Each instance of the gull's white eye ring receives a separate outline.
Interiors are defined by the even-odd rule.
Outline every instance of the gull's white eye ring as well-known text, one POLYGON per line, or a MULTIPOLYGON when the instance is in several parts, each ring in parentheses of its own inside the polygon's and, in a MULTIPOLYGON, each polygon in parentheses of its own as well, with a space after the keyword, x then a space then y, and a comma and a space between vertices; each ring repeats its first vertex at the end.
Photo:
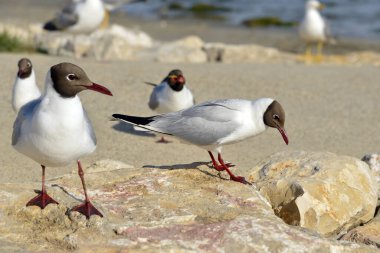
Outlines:
POLYGON ((66 76, 67 80, 72 81, 78 78, 76 76, 75 74, 69 74, 66 76))

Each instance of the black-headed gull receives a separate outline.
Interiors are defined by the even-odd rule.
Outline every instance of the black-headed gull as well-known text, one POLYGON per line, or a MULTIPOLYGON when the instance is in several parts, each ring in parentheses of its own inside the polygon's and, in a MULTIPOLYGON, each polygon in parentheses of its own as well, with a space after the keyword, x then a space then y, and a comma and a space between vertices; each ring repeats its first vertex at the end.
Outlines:
POLYGON ((300 25, 299 30, 299 34, 302 39, 307 43, 306 48, 305 55, 306 59, 311 57, 311 44, 317 43, 317 57, 321 58, 322 54, 323 44, 328 41, 331 37, 331 33, 330 28, 326 20, 322 16, 318 11, 324 8, 323 4, 316 0, 308 0, 305 5, 305 15, 300 25))
POLYGON ((181 111, 149 117, 140 117, 117 114, 113 114, 114 118, 118 119, 143 128, 160 133, 174 136, 185 142, 198 146, 207 150, 212 160, 214 168, 220 171, 226 170, 232 180, 243 183, 247 183, 244 177, 236 176, 229 170, 229 164, 225 164, 221 156, 221 150, 223 145, 235 143, 257 135, 265 131, 268 127, 277 128, 281 134, 286 144, 288 144, 288 138, 284 128, 285 117, 285 113, 281 105, 275 100, 268 98, 261 98, 256 100, 231 99, 210 101, 197 105, 181 111), (217 151, 219 164, 213 156, 213 151, 217 151))
POLYGON ((43 209, 48 204, 57 202, 48 195, 45 188, 45 167, 52 167, 65 166, 77 160, 78 169, 78 173, 81 179, 85 196, 84 203, 72 209, 83 214, 88 218, 94 214, 103 216, 91 203, 87 194, 83 171, 79 159, 84 156, 93 152, 96 147, 96 138, 91 124, 77 94, 84 90, 91 90, 112 96, 111 92, 106 88, 91 81, 80 67, 70 63, 61 63, 51 67, 46 77, 44 94, 40 98, 25 105, 19 112, 14 125, 12 139, 12 144, 15 149, 40 164, 42 168, 42 188, 41 193, 27 203, 27 206, 34 205, 38 206, 43 209))
POLYGON ((33 69, 32 62, 27 58, 21 58, 18 63, 18 70, 15 81, 13 86, 12 95, 12 105, 14 112, 18 112, 22 106, 33 100, 37 99, 41 96, 41 92, 36 84, 36 80, 35 73, 33 69))
MULTIPOLYGON (((148 101, 149 108, 160 114, 164 113, 175 112, 181 110, 186 109, 194 105, 195 101, 191 91, 185 86, 186 81, 182 71, 178 69, 176 69, 169 72, 169 73, 163 80, 159 85, 147 82, 147 84, 155 86, 150 96, 149 103, 148 101)), ((164 143, 168 143, 163 136, 158 142, 164 143)))
POLYGON ((100 27, 108 25, 109 14, 105 8, 103 2, 100 0, 73 0, 69 4, 64 7, 61 11, 57 13, 55 17, 51 20, 44 24, 44 29, 50 31, 67 31, 73 33, 90 33, 94 31, 100 27))

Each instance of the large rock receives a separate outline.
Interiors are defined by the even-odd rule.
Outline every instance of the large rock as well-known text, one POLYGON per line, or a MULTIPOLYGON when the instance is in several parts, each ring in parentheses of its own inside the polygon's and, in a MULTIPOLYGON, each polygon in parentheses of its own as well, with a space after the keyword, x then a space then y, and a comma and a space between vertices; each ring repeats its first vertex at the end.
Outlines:
POLYGON ((380 215, 378 214, 375 218, 368 223, 362 226, 353 229, 346 234, 342 237, 342 240, 344 240, 371 245, 375 246, 379 248, 380 248, 380 215))
POLYGON ((154 59, 159 62, 163 62, 178 63, 182 62, 199 63, 203 63, 208 61, 207 56, 203 49, 204 42, 200 38, 196 36, 189 36, 182 39, 172 42, 167 43, 163 43, 157 50, 155 54, 154 59))
POLYGON ((136 52, 152 47, 154 43, 151 37, 143 32, 129 29, 115 24, 105 29, 99 30, 89 35, 74 35, 62 32, 44 32, 35 36, 36 43, 39 50, 47 52, 48 54, 55 55, 74 56, 78 58, 83 57, 94 57, 100 60, 134 60, 136 52))
POLYGON ((133 169, 128 165, 118 162, 104 160, 86 169, 86 181, 90 195, 96 207, 105 215, 104 219, 94 215, 87 221, 82 214, 67 211, 80 202, 83 198, 80 180, 76 174, 71 174, 47 181, 49 194, 61 205, 48 205, 43 211, 36 207, 25 207, 25 203, 34 195, 33 188, 40 188, 40 183, 0 184, 0 244, 6 252, 29 252, 42 251, 46 252, 74 250, 81 252, 158 252, 333 252, 376 252, 375 248, 364 246, 349 242, 341 242, 324 238, 307 230, 287 225, 275 215, 266 201, 253 187, 219 178, 214 170, 205 165, 194 164, 184 168, 178 166, 174 169, 133 169))
POLYGON ((341 234, 350 229, 373 218, 377 200, 377 185, 372 172, 365 163, 355 158, 344 156, 338 156, 331 153, 282 152, 274 155, 265 160, 253 169, 249 179, 255 182, 261 194, 268 199, 277 215, 283 219, 286 223, 311 229, 327 236, 335 236, 341 234))
POLYGON ((208 60, 212 62, 237 63, 263 62, 291 62, 295 60, 295 56, 288 53, 281 52, 274 48, 265 47, 253 44, 249 45, 237 45, 218 43, 207 43, 204 45, 204 49, 207 54, 208 60))

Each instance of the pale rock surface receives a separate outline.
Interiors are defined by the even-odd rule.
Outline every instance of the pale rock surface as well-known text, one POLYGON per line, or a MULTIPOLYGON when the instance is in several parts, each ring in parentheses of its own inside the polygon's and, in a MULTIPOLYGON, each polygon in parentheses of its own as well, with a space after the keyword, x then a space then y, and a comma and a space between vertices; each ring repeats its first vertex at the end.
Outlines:
POLYGON ((189 36, 182 39, 160 45, 155 53, 154 59, 159 62, 166 62, 175 63, 184 62, 199 63, 203 63, 208 61, 206 54, 202 48, 204 43, 199 37, 195 36, 189 36))
POLYGON ((270 61, 279 62, 279 61, 283 62, 294 61, 295 57, 290 54, 282 52, 274 48, 265 47, 257 45, 235 45, 219 43, 205 43, 204 48, 208 56, 209 61, 218 61, 226 63, 238 63, 261 62, 265 62, 270 61))
POLYGON ((352 228, 368 221, 373 218, 377 201, 377 185, 373 173, 365 163, 353 157, 341 156, 325 152, 280 152, 266 159, 253 169, 249 179, 255 183, 260 193, 268 199, 277 215, 283 219, 286 223, 310 229, 327 236, 337 236, 352 228))
POLYGON ((107 28, 96 31, 89 35, 74 35, 62 32, 41 32, 35 36, 36 44, 41 51, 45 51, 49 54, 56 55, 74 56, 78 58, 83 57, 94 57, 100 60, 113 60, 118 59, 127 60, 134 59, 134 52, 152 47, 153 45, 153 41, 151 37, 142 31, 131 30, 119 25, 114 24, 107 28))
POLYGON ((1 33, 5 33, 7 34, 11 37, 15 37, 24 42, 29 43, 33 42, 33 27, 32 27, 29 29, 22 28, 16 25, 3 23, 0 23, 0 35, 1 33))
POLYGON ((83 215, 68 211, 83 199, 80 181, 77 175, 69 174, 47 181, 47 191, 61 205, 48 205, 43 211, 36 207, 25 207, 25 203, 34 195, 32 188, 40 188, 40 183, 0 184, 0 242, 6 252, 64 252, 76 250, 78 252, 249 252, 377 252, 376 248, 345 241, 338 241, 324 238, 306 229, 287 225, 281 219, 274 215, 273 211, 262 196, 251 186, 241 184, 220 178, 212 168, 201 164, 183 168, 178 167, 172 170, 144 168, 136 169, 117 161, 103 160, 85 169, 87 186, 94 205, 105 215, 104 219, 94 215, 87 221, 83 215))
POLYGON ((380 249, 380 215, 379 213, 376 217, 366 224, 363 225, 355 228, 350 231, 342 237, 342 240, 344 240, 371 245, 375 246, 380 249))

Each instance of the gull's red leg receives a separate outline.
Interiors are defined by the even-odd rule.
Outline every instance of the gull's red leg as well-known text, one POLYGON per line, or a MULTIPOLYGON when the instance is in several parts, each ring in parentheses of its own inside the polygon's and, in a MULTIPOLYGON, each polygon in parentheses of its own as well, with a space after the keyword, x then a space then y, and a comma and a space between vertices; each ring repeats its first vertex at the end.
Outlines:
POLYGON ((162 136, 160 139, 160 140, 157 141, 157 143, 161 143, 166 144, 171 142, 167 140, 162 136))
POLYGON ((226 166, 220 165, 219 165, 215 159, 211 151, 208 151, 209 154, 211 158, 213 165, 214 168, 219 171, 223 171, 225 170, 225 166, 228 168, 233 167, 234 167, 234 165, 230 163, 225 164, 225 165, 226 166))
POLYGON ((42 209, 43 209, 49 204, 58 204, 58 202, 51 198, 47 193, 45 187, 45 166, 41 165, 42 169, 42 189, 40 193, 35 197, 29 201, 26 205, 27 206, 38 206, 42 209))
POLYGON ((84 203, 73 208, 72 211, 77 211, 81 213, 86 216, 87 219, 89 219, 91 215, 98 215, 101 217, 103 217, 103 215, 94 207, 90 201, 89 196, 88 198, 85 182, 84 177, 84 173, 81 165, 79 160, 77 161, 78 169, 78 174, 81 180, 84 192, 85 198, 85 199, 84 203))
POLYGON ((240 176, 236 176, 230 171, 228 167, 224 162, 222 158, 220 153, 218 153, 218 159, 221 166, 224 166, 225 171, 226 170, 230 177, 230 180, 236 181, 244 184, 250 184, 250 183, 246 181, 244 177, 240 176))
POLYGON ((211 158, 213 165, 213 166, 217 171, 221 171, 225 170, 224 166, 218 164, 213 155, 211 151, 208 151, 209 154, 211 158))

